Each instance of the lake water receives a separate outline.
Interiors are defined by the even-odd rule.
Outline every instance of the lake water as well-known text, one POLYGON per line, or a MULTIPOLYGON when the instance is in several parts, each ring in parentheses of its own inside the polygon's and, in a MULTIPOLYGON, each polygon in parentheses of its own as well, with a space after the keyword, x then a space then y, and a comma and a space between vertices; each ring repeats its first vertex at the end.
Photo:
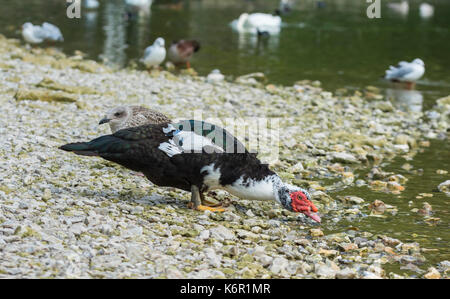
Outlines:
MULTIPOLYGON (((367 2, 360 0, 334 0, 324 1, 321 7, 313 0, 294 1, 293 11, 284 17, 280 35, 262 39, 236 34, 228 24, 243 12, 273 12, 279 1, 265 0, 228 0, 154 1, 151 9, 127 18, 125 5, 119 0, 100 1, 101 5, 97 10, 89 11, 82 10, 82 19, 70 19, 66 17, 65 1, 53 0, 36 0, 18 1, 0 0, 0 33, 21 39, 20 26, 27 21, 39 24, 46 21, 56 24, 62 30, 65 40, 60 46, 65 53, 72 54, 76 49, 86 53, 88 58, 123 67, 140 58, 145 48, 160 36, 165 38, 167 44, 176 39, 185 38, 195 38, 201 42, 201 48, 191 61, 192 65, 202 76, 217 68, 226 75, 236 76, 254 72, 264 72, 273 84, 291 85, 298 80, 308 79, 321 81, 324 88, 331 91, 341 88, 360 91, 369 84, 378 87, 404 109, 423 111, 432 107, 437 99, 450 94, 450 0, 427 0, 436 8, 431 18, 422 18, 419 13, 419 1, 410 1, 409 12, 395 11, 387 6, 387 1, 382 1, 381 19, 370 19, 366 16, 367 2), (423 59, 426 65, 426 72, 414 91, 397 90, 380 78, 388 66, 403 60, 410 61, 417 57, 423 59)), ((384 219, 368 217, 354 223, 341 222, 328 228, 329 231, 341 231, 350 226, 357 226, 362 230, 391 235, 406 241, 418 241, 423 247, 438 249, 438 252, 427 253, 428 262, 432 264, 450 258, 449 199, 443 193, 435 192, 438 184, 448 179, 449 175, 436 175, 436 169, 450 170, 450 147, 448 139, 432 141, 432 146, 409 162, 416 169, 423 169, 423 173, 419 175, 406 172, 401 167, 406 161, 399 158, 383 169, 404 174, 409 180, 401 197, 372 191, 363 187, 348 188, 333 195, 344 194, 359 196, 370 202, 378 198, 399 208, 398 216, 384 219), (442 219, 437 226, 430 226, 407 205, 411 199, 419 209, 424 200, 433 206, 434 216, 442 219), (433 193, 433 198, 416 199, 418 193, 433 193)))

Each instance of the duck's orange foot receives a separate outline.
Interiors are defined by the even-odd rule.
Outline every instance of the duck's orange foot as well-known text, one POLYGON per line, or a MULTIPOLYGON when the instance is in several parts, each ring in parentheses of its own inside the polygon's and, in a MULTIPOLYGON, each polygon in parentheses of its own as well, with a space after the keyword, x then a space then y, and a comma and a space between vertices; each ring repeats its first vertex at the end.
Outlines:
POLYGON ((197 208, 195 208, 193 203, 191 202, 189 202, 187 206, 191 209, 195 209, 199 211, 203 211, 208 210, 212 212, 224 212, 225 210, 224 208, 220 207, 210 207, 202 205, 197 206, 197 208))
POLYGON ((225 210, 224 208, 220 207, 212 207, 201 205, 199 205, 196 209, 200 211, 203 211, 208 210, 212 212, 224 212, 225 210))

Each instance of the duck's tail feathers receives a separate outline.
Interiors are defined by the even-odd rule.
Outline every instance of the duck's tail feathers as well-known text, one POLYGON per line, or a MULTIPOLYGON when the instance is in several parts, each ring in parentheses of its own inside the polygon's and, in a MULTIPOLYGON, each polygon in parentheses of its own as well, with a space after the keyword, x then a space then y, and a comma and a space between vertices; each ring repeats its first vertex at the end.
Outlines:
POLYGON ((95 151, 90 148, 88 142, 81 142, 77 143, 69 143, 58 148, 65 151, 73 152, 78 155, 89 156, 99 156, 98 152, 95 151))
POLYGON ((104 153, 119 153, 123 151, 126 144, 125 142, 121 142, 121 140, 111 135, 105 135, 92 140, 88 142, 69 143, 58 148, 65 151, 73 152, 78 155, 91 156, 98 156, 104 153))

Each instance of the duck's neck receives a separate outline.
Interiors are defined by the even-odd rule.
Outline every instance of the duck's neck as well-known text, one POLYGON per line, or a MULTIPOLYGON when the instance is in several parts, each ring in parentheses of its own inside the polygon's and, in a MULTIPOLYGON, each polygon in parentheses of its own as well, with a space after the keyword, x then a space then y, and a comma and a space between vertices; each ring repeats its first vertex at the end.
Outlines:
POLYGON ((267 176, 262 179, 257 179, 248 177, 246 178, 241 177, 232 184, 227 186, 226 189, 229 192, 234 195, 244 199, 255 200, 273 200, 281 204, 279 197, 279 192, 280 188, 283 188, 284 184, 281 180, 278 175, 272 174, 267 176))
POLYGON ((244 28, 244 23, 246 22, 247 18, 247 16, 245 15, 241 15, 239 18, 236 26, 238 30, 243 30, 244 28))

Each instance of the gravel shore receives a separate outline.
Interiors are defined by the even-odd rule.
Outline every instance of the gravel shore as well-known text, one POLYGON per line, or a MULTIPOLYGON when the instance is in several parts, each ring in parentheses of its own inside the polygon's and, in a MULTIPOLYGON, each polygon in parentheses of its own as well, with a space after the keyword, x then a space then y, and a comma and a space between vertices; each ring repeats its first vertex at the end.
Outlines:
MULTIPOLYGON (((175 74, 165 71, 146 72, 134 69, 114 70, 78 55, 67 56, 53 49, 27 49, 17 41, 0 36, 0 102, 2 115, 0 124, 0 278, 300 278, 401 278, 404 274, 385 270, 386 265, 399 264, 416 267, 425 261, 418 243, 406 243, 388 236, 353 230, 328 235, 322 232, 327 223, 343 217, 358 218, 369 203, 358 197, 332 198, 326 192, 354 184, 366 184, 392 192, 402 192, 404 178, 399 175, 382 173, 376 166, 399 155, 412 157, 433 138, 443 135, 449 126, 450 97, 439 100, 432 112, 402 112, 381 96, 376 88, 368 87, 364 92, 336 95, 321 89, 318 82, 299 82, 290 88, 267 84, 259 74, 238 78, 233 82, 207 82, 205 78, 188 71, 175 74), (247 119, 259 117, 278 118, 278 128, 268 128, 268 134, 278 134, 280 145, 267 144, 260 148, 261 157, 286 181, 309 189, 319 210, 323 214, 321 227, 302 217, 284 210, 278 204, 241 200, 219 191, 217 197, 231 202, 225 213, 198 212, 186 208, 190 194, 176 189, 156 187, 150 182, 126 169, 98 158, 81 157, 61 151, 57 147, 68 142, 85 141, 110 132, 108 127, 97 125, 106 110, 121 104, 141 105, 160 111, 175 119, 193 118, 193 111, 201 111, 203 119, 215 122, 229 118, 247 119), (353 173, 360 168, 372 169, 368 180, 357 179, 353 173), (321 186, 317 181, 322 178, 335 178, 331 185, 321 186), (272 152, 278 152, 279 161, 268 160, 272 152)), ((432 268, 416 270, 418 277, 434 278, 449 277, 450 261, 442 261, 432 268)))

